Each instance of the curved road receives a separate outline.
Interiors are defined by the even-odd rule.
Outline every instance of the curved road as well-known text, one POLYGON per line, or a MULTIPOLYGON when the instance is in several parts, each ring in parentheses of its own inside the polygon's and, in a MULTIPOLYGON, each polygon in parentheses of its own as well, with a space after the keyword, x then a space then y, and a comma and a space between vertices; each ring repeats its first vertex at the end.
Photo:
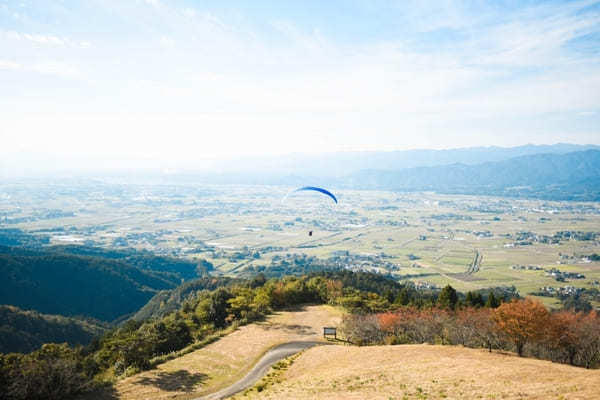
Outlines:
POLYGON ((194 400, 217 400, 224 399, 252 386, 261 378, 266 374, 270 367, 278 361, 297 353, 303 350, 319 344, 327 344, 323 342, 311 341, 296 341, 282 344, 275 347, 268 351, 249 372, 240 380, 228 387, 212 394, 194 400))

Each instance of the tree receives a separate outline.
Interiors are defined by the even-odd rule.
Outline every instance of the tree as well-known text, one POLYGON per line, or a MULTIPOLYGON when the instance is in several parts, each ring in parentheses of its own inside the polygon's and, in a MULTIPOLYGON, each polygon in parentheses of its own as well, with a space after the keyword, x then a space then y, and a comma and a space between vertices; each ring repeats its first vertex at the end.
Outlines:
POLYGON ((343 316, 341 324, 341 332, 350 343, 360 345, 365 345, 373 343, 381 343, 383 339, 383 333, 379 325, 379 322, 377 316, 373 314, 361 315, 350 315, 343 316))
POLYGON ((526 344, 540 339, 543 337, 549 318, 549 313, 542 303, 528 299, 523 300, 514 300, 509 303, 505 303, 499 306, 494 312, 493 317, 499 329, 508 335, 509 339, 515 344, 519 356, 523 356, 523 349, 526 344))
POLYGON ((595 311, 591 311, 582 318, 577 330, 577 335, 580 341, 580 350, 578 354, 579 364, 587 368, 591 368, 599 364, 600 364, 600 315, 595 311))
POLYGON ((65 344, 45 344, 38 350, 28 355, 16 354, 0 355, 0 366, 2 378, 0 380, 0 398, 17 399, 62 399, 90 389, 93 384, 92 378, 84 369, 78 352, 71 349, 65 344))
POLYGON ((266 278, 264 274, 265 273, 260 272, 262 273, 257 274, 251 281, 249 285, 252 288, 263 287, 266 282, 266 278))
POLYGON ((493 311, 489 309, 483 308, 482 309, 478 309, 473 312, 470 317, 470 321, 474 329, 474 335, 481 345, 487 348, 491 352, 493 348, 501 348, 506 341, 502 332, 498 330, 496 324, 492 318, 493 311))
POLYGON ((490 308, 495 308, 499 307, 500 303, 500 302, 495 296, 493 291, 490 291, 487 300, 485 304, 485 307, 490 308))
POLYGON ((580 341, 577 332, 580 326, 582 317, 582 313, 575 313, 567 311, 562 311, 550 314, 547 332, 546 339, 551 351, 562 353, 571 365, 575 365, 575 358, 579 350, 579 345, 580 341))
POLYGON ((458 300, 458 296, 456 290, 452 286, 448 285, 443 288, 439 295, 437 303, 439 307, 449 309, 454 309, 458 300))
POLYGON ((400 290, 400 291, 397 298, 396 297, 395 303, 398 304, 405 306, 409 304, 411 300, 410 292, 409 292, 408 288, 404 287, 400 290))
POLYGON ((477 292, 473 295, 473 305, 476 307, 483 307, 484 305, 483 297, 482 297, 481 293, 477 292))
POLYGON ((233 296, 225 289, 219 288, 212 294, 208 314, 209 321, 214 323, 214 327, 221 328, 226 326, 227 309, 228 304, 227 301, 233 296))
POLYGON ((566 310, 572 310, 577 312, 581 311, 586 312, 590 312, 593 308, 592 304, 588 301, 578 296, 570 296, 563 300, 562 299, 563 308, 566 310))
POLYGON ((465 305, 469 307, 474 305, 473 300, 473 294, 470 290, 469 292, 467 292, 465 300, 465 305))

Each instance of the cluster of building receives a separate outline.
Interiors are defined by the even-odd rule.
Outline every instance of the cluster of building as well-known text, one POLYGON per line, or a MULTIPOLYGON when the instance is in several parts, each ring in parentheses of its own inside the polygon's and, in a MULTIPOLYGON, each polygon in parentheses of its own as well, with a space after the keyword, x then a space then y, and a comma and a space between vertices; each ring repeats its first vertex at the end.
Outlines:
POLYGON ((510 268, 514 270, 532 270, 536 271, 538 270, 542 270, 544 269, 539 266, 533 265, 526 265, 528 266, 522 265, 512 265, 510 268))
POLYGON ((549 276, 553 277, 555 280, 560 281, 565 281, 568 279, 584 279, 585 277, 583 274, 579 273, 571 272, 567 272, 561 271, 555 268, 551 268, 550 270, 547 270, 546 275, 549 276))
MULTIPOLYGON (((503 247, 510 247, 532 245, 533 243, 552 244, 558 244, 562 241, 574 240, 583 241, 595 240, 600 237, 600 233, 596 232, 568 231, 560 231, 551 236, 545 235, 539 235, 533 232, 525 231, 517 232, 513 238, 515 242, 506 244, 503 247)), ((507 235, 508 237, 512 237, 512 235, 507 235)))
POLYGON ((416 289, 436 289, 437 287, 436 285, 428 282, 421 281, 417 281, 413 283, 416 289))
POLYGON ((541 288, 542 293, 552 296, 573 296, 578 295, 585 289, 572 286, 565 286, 556 288, 548 286, 545 286, 541 288))

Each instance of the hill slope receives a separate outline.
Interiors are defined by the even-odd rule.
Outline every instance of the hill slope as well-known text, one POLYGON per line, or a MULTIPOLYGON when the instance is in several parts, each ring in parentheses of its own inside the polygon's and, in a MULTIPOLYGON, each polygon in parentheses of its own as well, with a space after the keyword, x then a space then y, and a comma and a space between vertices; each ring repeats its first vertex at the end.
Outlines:
POLYGON ((0 246, 0 276, 4 277, 0 284, 0 304, 9 304, 25 309, 31 309, 44 313, 69 316, 78 315, 90 316, 105 321, 111 321, 122 316, 136 311, 160 290, 174 288, 181 282, 180 278, 167 273, 140 269, 121 261, 98 257, 80 256, 39 249, 28 249, 0 246))
MULTIPOLYGON (((341 311, 330 306, 306 306, 290 311, 283 311, 275 313, 262 322, 243 326, 219 340, 200 349, 159 365, 154 369, 137 374, 119 381, 114 389, 120 400, 179 398, 196 398, 201 395, 215 392, 239 380, 269 348, 281 343, 292 341, 307 341, 322 340, 322 326, 335 326, 340 322, 341 311)), ((107 396, 96 394, 89 398, 110 400, 112 393, 107 396)))
POLYGON ((281 382, 264 385, 260 393, 255 389, 246 395, 240 394, 234 398, 252 398, 279 399, 283 398, 306 399, 440 399, 444 398, 465 399, 551 399, 562 398, 595 399, 600 391, 600 371, 583 369, 539 360, 519 358, 511 354, 489 353, 484 350, 463 348, 458 346, 416 345, 358 347, 350 346, 321 346, 309 349, 296 360, 289 369, 270 381, 277 380, 281 382))
POLYGON ((86 345, 95 337, 99 336, 106 330, 107 326, 96 322, 64 317, 63 316, 42 314, 34 311, 25 311, 13 306, 0 305, 0 353, 18 352, 27 353, 38 349, 43 343, 68 343, 72 345, 86 345))
POLYGON ((155 295, 140 309, 130 318, 134 320, 139 321, 155 318, 160 318, 171 312, 175 311, 181 307, 186 297, 200 290, 211 290, 237 282, 235 279, 226 277, 205 277, 190 282, 186 282, 174 289, 170 290, 161 291, 155 295))

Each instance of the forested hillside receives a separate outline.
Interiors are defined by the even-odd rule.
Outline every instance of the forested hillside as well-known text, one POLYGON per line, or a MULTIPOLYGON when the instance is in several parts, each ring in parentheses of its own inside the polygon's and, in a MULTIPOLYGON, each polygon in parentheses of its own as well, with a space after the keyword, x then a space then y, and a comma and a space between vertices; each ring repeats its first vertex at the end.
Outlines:
POLYGON ((48 250, 58 252, 84 256, 100 257, 110 259, 122 261, 130 265, 135 266, 141 269, 158 272, 178 284, 182 281, 193 279, 206 274, 211 268, 210 263, 197 263, 185 259, 161 256, 158 256, 148 251, 129 248, 130 249, 110 249, 78 245, 49 246, 48 250))
POLYGON ((27 353, 38 349, 45 343, 68 343, 72 345, 86 345, 95 337, 100 336, 109 326, 90 319, 86 320, 65 317, 57 315, 40 314, 34 311, 26 311, 12 306, 0 305, 0 353, 16 352, 27 353))
POLYGON ((0 275, 5 277, 0 283, 0 304, 8 304, 49 314, 59 314, 67 316, 81 315, 93 317, 105 321, 112 321, 124 315, 135 312, 160 290, 173 288, 181 284, 182 278, 171 272, 157 271, 139 268, 119 260, 105 258, 74 255, 53 250, 20 248, 0 246, 0 275))
POLYGON ((206 277, 189 282, 186 282, 174 289, 162 291, 158 293, 151 299, 138 311, 131 317, 132 320, 141 321, 154 318, 159 318, 179 309, 187 297, 201 290, 211 290, 237 283, 243 282, 242 280, 225 277, 206 277))

